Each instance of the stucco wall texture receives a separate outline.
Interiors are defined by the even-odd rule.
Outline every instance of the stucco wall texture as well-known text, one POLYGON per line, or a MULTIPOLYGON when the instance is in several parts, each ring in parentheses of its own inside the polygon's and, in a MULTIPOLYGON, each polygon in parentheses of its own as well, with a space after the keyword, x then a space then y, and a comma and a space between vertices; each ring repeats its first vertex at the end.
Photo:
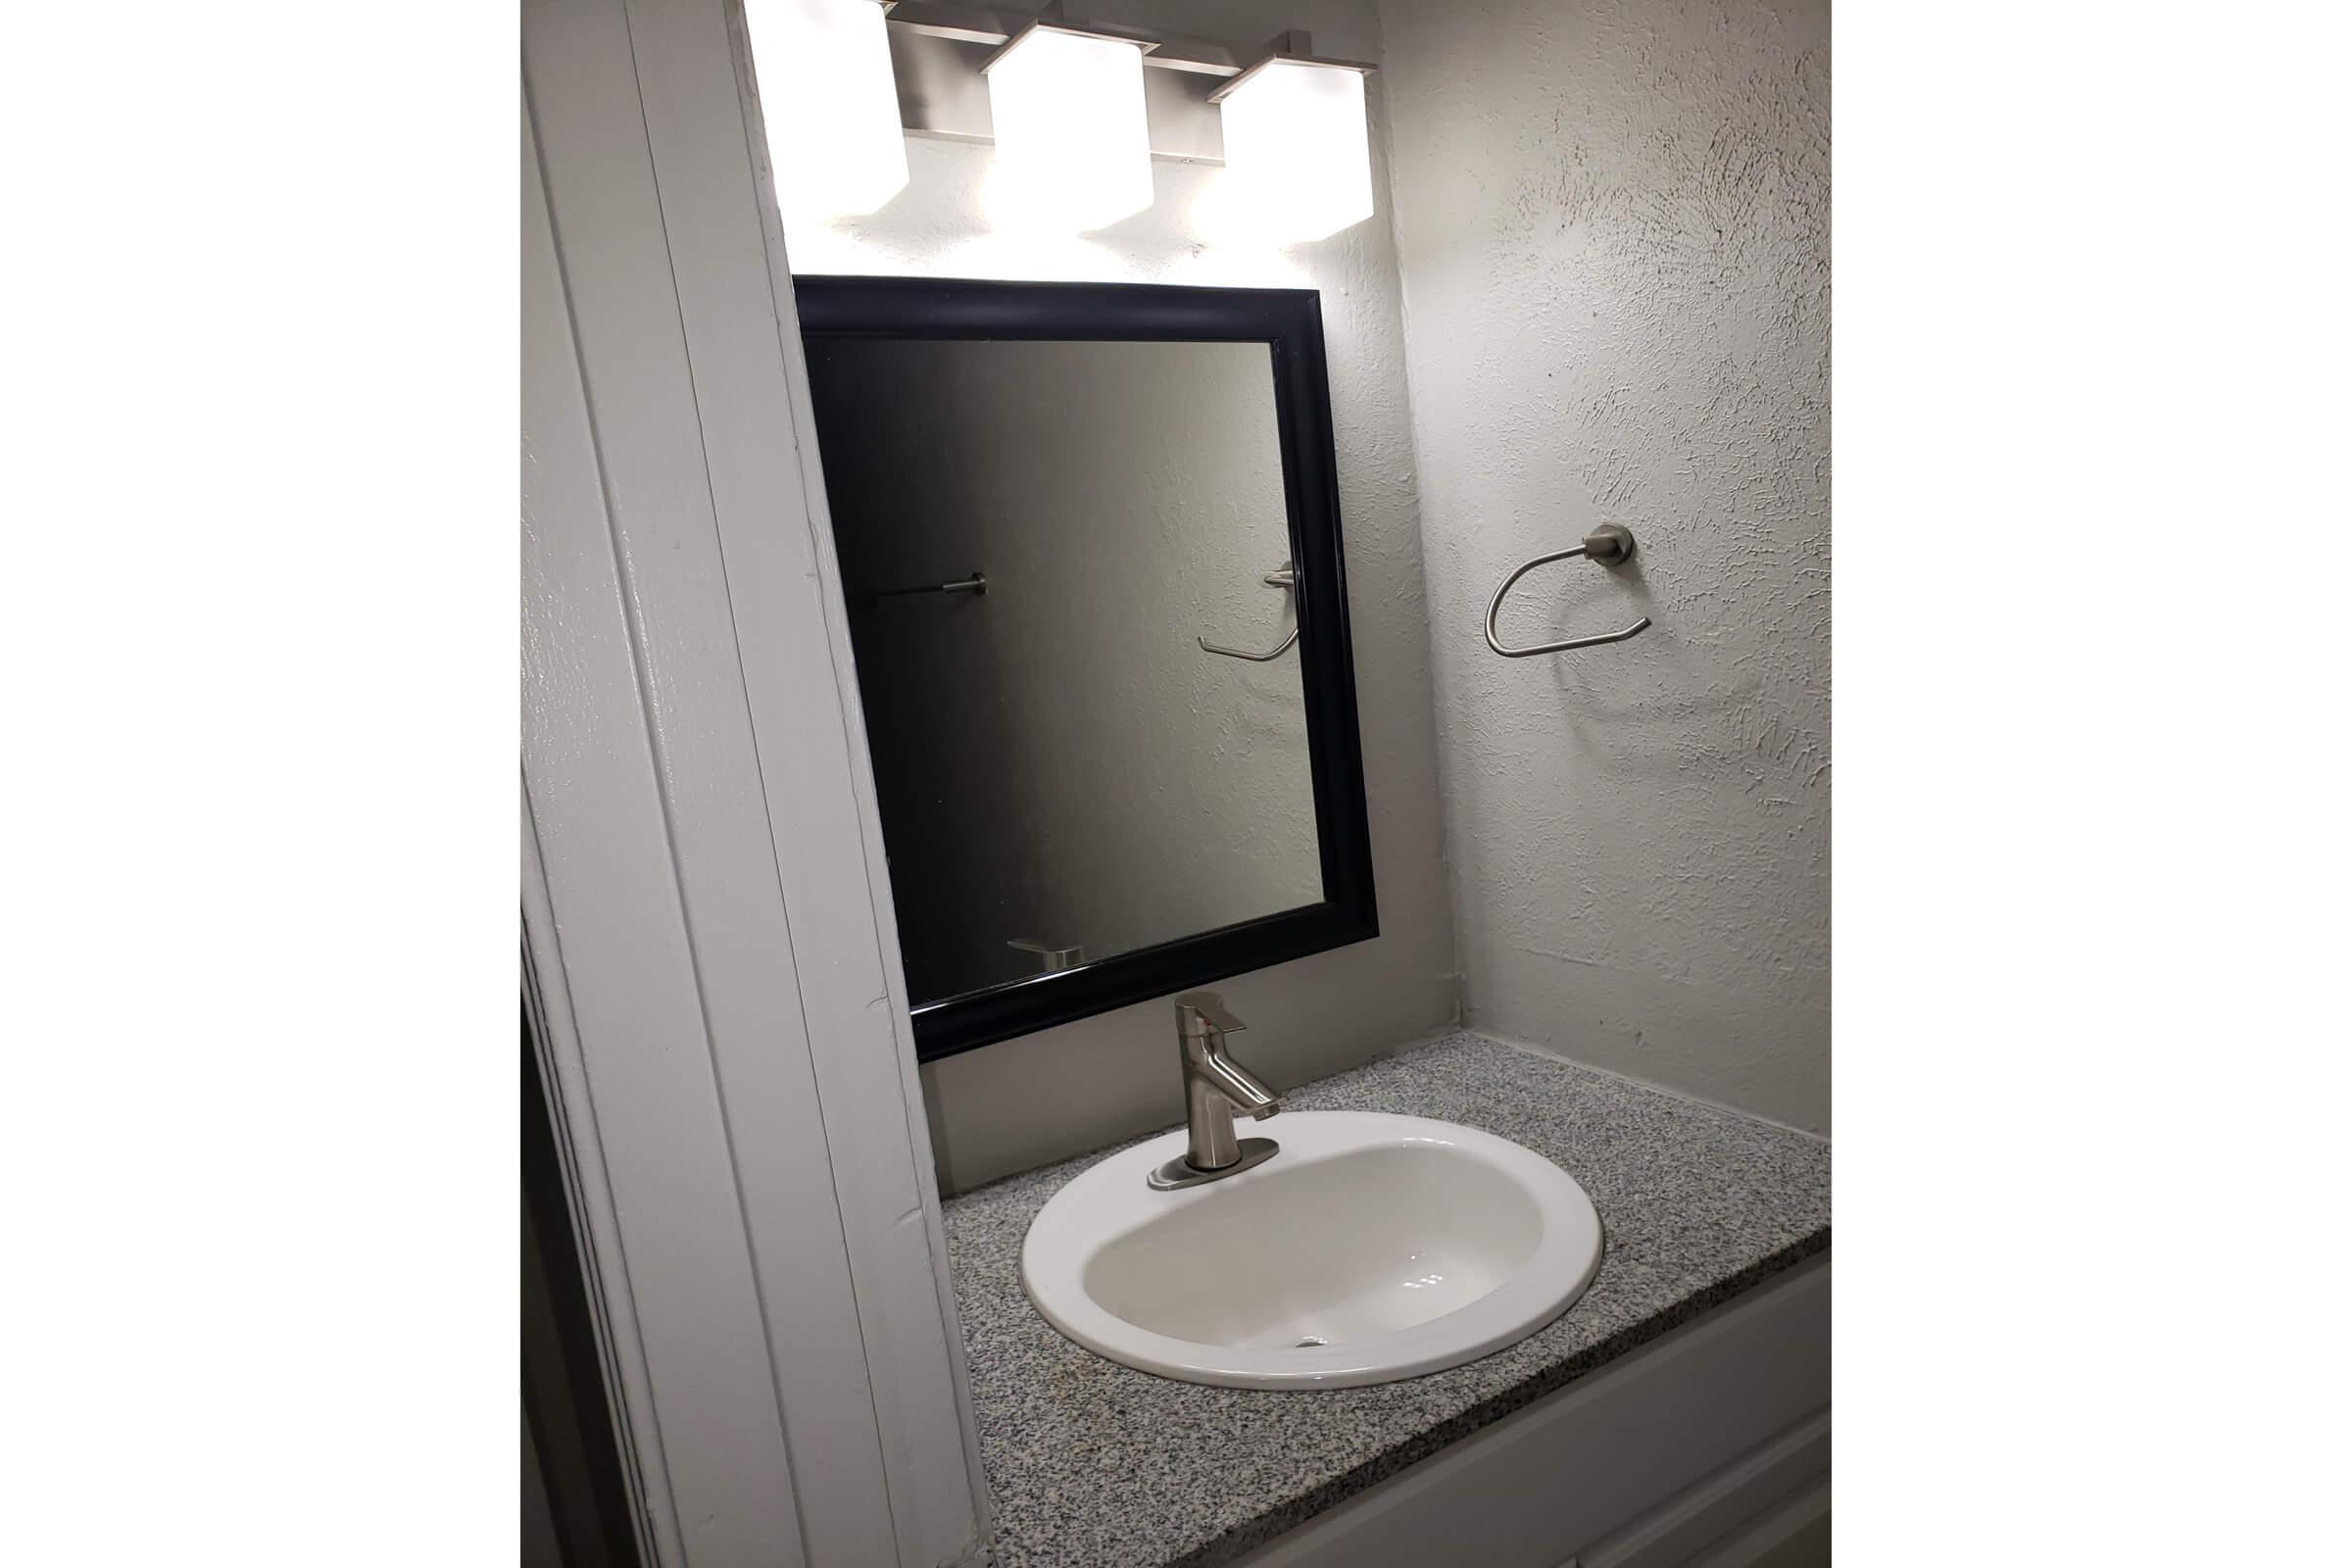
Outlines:
POLYGON ((1443 811, 1469 1026, 1813 1130, 1829 1127, 1830 8, 1819 0, 1480 0, 1434 5, 1383 2, 1384 68, 1439 719, 1443 811), (1493 656, 1479 630, 1490 593, 1518 562, 1574 543, 1599 521, 1625 523, 1640 541, 1635 563, 1614 572, 1573 561, 1524 578, 1502 619, 1505 642, 1614 628, 1646 612, 1654 627, 1623 645, 1516 661, 1493 656))

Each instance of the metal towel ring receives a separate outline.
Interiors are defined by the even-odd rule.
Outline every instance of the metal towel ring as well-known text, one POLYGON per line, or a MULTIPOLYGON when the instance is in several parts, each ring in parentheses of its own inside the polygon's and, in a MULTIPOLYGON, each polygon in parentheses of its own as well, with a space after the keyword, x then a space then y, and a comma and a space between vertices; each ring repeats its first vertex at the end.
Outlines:
POLYGON ((1540 565, 1585 556, 1603 565, 1617 565, 1631 557, 1636 546, 1631 532, 1618 524, 1603 524, 1588 535, 1580 546, 1532 559, 1510 573, 1493 595, 1486 616, 1485 629, 1487 644, 1496 654, 1506 658, 1523 658, 1624 641, 1650 627, 1651 621, 1645 614, 1622 630, 1568 639, 1547 644, 1518 648, 1505 647, 1499 640, 1496 625, 1499 610, 1510 588, 1523 576, 1540 565))
MULTIPOLYGON (((1270 662, 1289 650, 1298 640, 1299 632, 1296 622, 1290 633, 1279 645, 1266 653, 1256 653, 1210 643, 1205 637, 1196 636, 1202 651, 1251 662, 1270 662)), ((1286 561, 1279 568, 1264 575, 1261 580, 1267 585, 1282 588, 1293 595, 1296 590, 1296 574, 1293 563, 1286 561)))

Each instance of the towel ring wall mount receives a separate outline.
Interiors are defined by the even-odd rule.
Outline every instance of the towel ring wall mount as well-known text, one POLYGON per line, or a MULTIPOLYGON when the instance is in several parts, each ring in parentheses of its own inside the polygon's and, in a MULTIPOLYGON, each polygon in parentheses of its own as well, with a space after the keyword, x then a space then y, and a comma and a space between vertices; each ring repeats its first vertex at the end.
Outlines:
POLYGON ((1548 564, 1584 556, 1605 566, 1616 566, 1631 558, 1635 549, 1634 535, 1621 525, 1610 523, 1595 528, 1579 546, 1538 557, 1523 564, 1506 577, 1491 599, 1485 621, 1486 639, 1493 652, 1506 658, 1524 658, 1625 641, 1650 626, 1650 619, 1645 614, 1625 629, 1520 648, 1506 647, 1499 639, 1497 624, 1499 610, 1511 587, 1531 570, 1548 564))

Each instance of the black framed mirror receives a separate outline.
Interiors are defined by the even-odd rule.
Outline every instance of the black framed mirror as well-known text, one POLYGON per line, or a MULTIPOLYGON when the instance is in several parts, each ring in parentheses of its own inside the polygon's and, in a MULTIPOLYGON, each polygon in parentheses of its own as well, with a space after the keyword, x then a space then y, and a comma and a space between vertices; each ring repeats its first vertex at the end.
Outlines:
POLYGON ((812 276, 795 284, 920 1058, 937 1057, 1378 935, 1320 305, 1315 291, 812 276))

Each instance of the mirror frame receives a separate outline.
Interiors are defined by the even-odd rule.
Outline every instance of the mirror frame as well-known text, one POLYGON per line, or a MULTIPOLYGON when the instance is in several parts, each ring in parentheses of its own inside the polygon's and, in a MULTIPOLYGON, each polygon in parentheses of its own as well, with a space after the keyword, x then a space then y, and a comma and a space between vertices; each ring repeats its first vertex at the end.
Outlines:
MULTIPOLYGON (((1378 924, 1348 609, 1335 451, 1319 296, 1316 290, 811 275, 794 280, 802 333, 811 351, 825 338, 1260 342, 1268 344, 1296 586, 1298 639, 1324 901, 911 1007, 917 1057, 930 1060, 1378 936, 1378 924)), ((894 888, 894 898, 916 896, 917 890, 894 888)))

